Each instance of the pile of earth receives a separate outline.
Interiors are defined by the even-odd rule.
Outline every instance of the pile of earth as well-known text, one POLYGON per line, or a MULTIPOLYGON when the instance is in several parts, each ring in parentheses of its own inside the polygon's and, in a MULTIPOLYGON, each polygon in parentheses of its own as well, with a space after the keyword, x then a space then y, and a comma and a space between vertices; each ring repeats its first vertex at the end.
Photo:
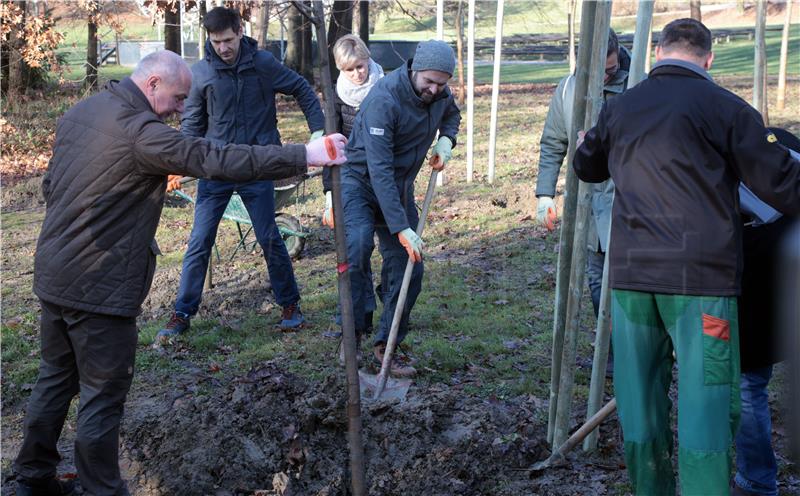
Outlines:
MULTIPOLYGON (((280 369, 275 363, 269 362, 226 382, 200 373, 201 379, 148 396, 140 394, 130 402, 123 428, 123 455, 131 488, 138 495, 237 495, 241 494, 278 495, 322 495, 349 494, 348 468, 349 458, 343 377, 331 376, 315 384, 280 369)), ((363 434, 369 495, 560 494, 603 494, 606 476, 618 479, 619 473, 592 477, 598 485, 581 483, 581 476, 561 468, 532 480, 527 468, 548 455, 542 418, 546 417, 546 405, 534 397, 498 400, 468 397, 460 388, 433 386, 422 391, 412 388, 406 401, 362 402, 363 434)))

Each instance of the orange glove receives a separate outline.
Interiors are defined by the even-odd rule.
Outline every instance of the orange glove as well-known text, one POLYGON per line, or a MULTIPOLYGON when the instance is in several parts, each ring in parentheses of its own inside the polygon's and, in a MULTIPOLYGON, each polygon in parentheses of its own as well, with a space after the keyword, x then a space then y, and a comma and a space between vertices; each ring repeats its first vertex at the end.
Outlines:
POLYGON ((410 259, 415 263, 418 263, 422 261, 422 248, 424 244, 421 238, 410 228, 407 228, 397 234, 399 240, 401 244, 406 250, 410 259))
POLYGON ((166 190, 167 194, 168 193, 174 190, 181 190, 181 180, 184 177, 180 175, 168 175, 168 180, 166 190))
POLYGON ((322 224, 332 229, 335 229, 333 210, 332 196, 332 192, 328 191, 325 195, 326 195, 326 207, 322 219, 322 224))

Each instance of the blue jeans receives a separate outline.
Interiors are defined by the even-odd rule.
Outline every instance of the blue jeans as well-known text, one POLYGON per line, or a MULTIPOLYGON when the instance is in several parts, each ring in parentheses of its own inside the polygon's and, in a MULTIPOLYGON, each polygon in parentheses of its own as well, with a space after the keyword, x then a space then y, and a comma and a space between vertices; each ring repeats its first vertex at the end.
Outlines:
POLYGON ((200 179, 197 193, 194 222, 187 250, 184 257, 181 278, 175 310, 191 316, 197 313, 202 297, 203 286, 209 261, 220 221, 234 191, 238 192, 250 216, 256 238, 262 248, 275 298, 278 304, 285 307, 299 301, 300 297, 296 283, 290 258, 275 221, 274 188, 272 181, 256 181, 245 183, 234 183, 200 179))
POLYGON ((589 249, 587 252, 586 270, 587 282, 590 292, 595 316, 599 316, 599 310, 601 294, 602 279, 605 257, 605 252, 589 249))
POLYGON ((741 421, 740 428, 735 438, 736 450, 736 468, 735 483, 741 488, 760 495, 776 496, 778 494, 776 481, 777 471, 776 461, 771 442, 771 423, 767 387, 772 374, 772 365, 741 372, 741 421))
MULTIPOLYGON (((382 257, 381 282, 383 309, 374 340, 375 344, 387 342, 408 258, 406 250, 400 243, 396 234, 392 234, 386 225, 377 199, 367 177, 345 168, 342 175, 342 192, 347 242, 347 251, 352 292, 354 318, 356 330, 363 331, 366 327, 364 320, 365 311, 369 311, 370 295, 373 291, 370 264, 371 255, 374 249, 374 235, 378 236, 380 253, 382 257)), ((414 264, 411 279, 398 333, 398 343, 402 342, 408 330, 409 315, 421 291, 423 272, 423 263, 414 264)), ((407 192, 406 214, 411 226, 417 228, 418 214, 414 205, 412 192, 407 192)))

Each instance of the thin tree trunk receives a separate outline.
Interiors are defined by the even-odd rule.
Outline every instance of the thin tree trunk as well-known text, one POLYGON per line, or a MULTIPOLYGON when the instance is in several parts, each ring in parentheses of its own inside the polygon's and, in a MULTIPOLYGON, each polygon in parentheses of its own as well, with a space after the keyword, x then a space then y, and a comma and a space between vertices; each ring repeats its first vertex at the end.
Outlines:
POLYGON ((303 23, 302 14, 293 3, 287 11, 287 38, 285 60, 286 66, 298 73, 302 73, 303 39, 302 27, 303 23))
POLYGON ((495 172, 497 125, 497 116, 499 101, 499 97, 500 75, 502 56, 503 18, 504 4, 504 0, 498 0, 497 5, 494 58, 492 95, 490 117, 489 158, 487 177, 488 183, 493 184, 495 172))
POLYGON ((369 47, 370 22, 369 24, 369 0, 362 0, 357 3, 359 3, 359 36, 364 42, 369 47))
POLYGON ((168 4, 165 10, 164 19, 165 24, 164 29, 165 45, 165 49, 176 53, 182 56, 181 45, 181 25, 180 6, 181 0, 175 0, 170 4, 168 4))
MULTIPOLYGON (((554 450, 558 447, 554 439, 560 394, 560 378, 564 368, 573 364, 562 364, 564 347, 567 309, 567 302, 569 298, 569 283, 574 245, 574 239, 579 181, 572 167, 567 167, 563 212, 559 244, 553 326, 553 337, 549 413, 547 438, 554 450)), ((580 30, 580 39, 585 41, 578 44, 574 97, 567 155, 567 163, 571 164, 576 149, 575 142, 577 131, 583 129, 587 108, 587 95, 590 73, 590 63, 592 56, 591 41, 593 37, 597 7, 597 2, 586 1, 582 3, 580 30)), ((581 247, 585 252, 585 245, 581 247)))
POLYGON ((93 90, 97 88, 98 66, 98 50, 97 25, 92 12, 89 14, 88 27, 87 53, 86 68, 86 77, 85 84, 88 89, 93 90))
MULTIPOLYGON (((354 2, 347 0, 335 0, 333 4, 327 33, 328 53, 328 57, 329 61, 334 61, 333 52, 333 46, 338 39, 347 34, 352 33, 353 15, 354 2)), ((339 75, 339 71, 334 63, 329 63, 330 72, 332 81, 336 81, 339 75)))
POLYGON ((575 42, 575 15, 577 0, 570 0, 568 8, 567 18, 568 24, 568 57, 570 74, 574 74, 576 65, 575 42))
POLYGON ((701 4, 701 0, 690 0, 690 17, 695 20, 702 22, 701 4))
MULTIPOLYGON (((314 86, 313 48, 312 37, 312 24, 307 18, 303 17, 302 28, 302 48, 301 71, 301 75, 308 81, 311 86, 314 86)), ((310 1, 307 0, 303 2, 307 9, 311 9, 310 1)))
MULTIPOLYGON (((27 66, 22 56, 22 50, 25 42, 22 31, 15 30, 9 34, 10 43, 13 49, 9 50, 8 65, 8 84, 7 91, 10 96, 23 94, 27 87, 26 80, 27 66)), ((28 6, 26 1, 16 1, 15 4, 21 9, 23 18, 20 25, 25 25, 27 20, 27 12, 28 6)))
POLYGON ((467 122, 466 177, 467 182, 473 182, 474 160, 474 98, 475 68, 474 58, 475 46, 475 4, 476 0, 468 0, 469 4, 468 9, 468 38, 467 55, 469 72, 467 86, 467 122))
MULTIPOLYGON (((345 357, 345 369, 347 385, 347 398, 346 411, 348 423, 348 440, 351 490, 354 496, 366 496, 368 489, 366 477, 362 430, 360 390, 356 352, 357 339, 355 333, 350 276, 347 270, 339 270, 337 278, 342 320, 342 334, 345 357)), ((340 166, 332 167, 333 210, 335 221, 335 239, 337 267, 344 267, 348 266, 341 185, 340 166)), ((319 56, 321 85, 324 97, 325 113, 325 131, 331 133, 335 131, 334 89, 328 66, 330 63, 327 51, 321 49, 319 56)), ((313 1, 313 10, 316 21, 317 37, 320 47, 324 47, 327 43, 325 30, 323 5, 321 1, 313 1)))
POLYGON ((463 106, 465 102, 466 90, 464 80, 464 71, 463 40, 464 36, 463 29, 463 0, 459 0, 456 19, 457 43, 458 78, 459 84, 458 100, 459 105, 463 106))
POLYGON ((198 6, 199 12, 199 32, 198 55, 198 59, 203 61, 205 54, 206 31, 203 26, 204 19, 207 13, 207 0, 199 0, 198 6))
POLYGON ((764 116, 767 106, 767 104, 764 98, 765 90, 766 62, 766 45, 765 38, 766 18, 767 4, 766 0, 758 0, 756 8, 755 42, 754 71, 753 98, 753 107, 764 116))
POLYGON ((790 30, 790 24, 793 2, 790 0, 785 3, 785 17, 782 35, 779 69, 777 96, 776 108, 779 110, 784 110, 785 106, 786 81, 787 77, 788 45, 790 30))
POLYGON ((260 7, 260 15, 258 39, 259 48, 266 49, 268 35, 269 21, 271 6, 271 0, 265 0, 260 7))

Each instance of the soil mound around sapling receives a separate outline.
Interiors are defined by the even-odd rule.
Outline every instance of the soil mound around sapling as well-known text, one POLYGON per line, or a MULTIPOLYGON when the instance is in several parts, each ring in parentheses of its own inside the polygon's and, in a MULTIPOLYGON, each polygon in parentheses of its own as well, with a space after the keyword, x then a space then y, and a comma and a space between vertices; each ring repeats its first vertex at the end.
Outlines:
MULTIPOLYGON (((131 483, 140 490, 136 494, 213 495, 263 494, 320 495, 347 494, 349 457, 343 376, 330 376, 316 384, 282 370, 273 363, 265 363, 243 375, 225 380, 205 380, 179 391, 174 389, 148 397, 132 398, 136 406, 127 412, 122 435, 131 483)), ((524 399, 497 401, 466 397, 457 389, 431 386, 422 393, 413 387, 406 402, 366 402, 361 405, 369 495, 418 494, 453 495, 499 493, 500 481, 527 480, 525 468, 548 455, 542 426, 533 424, 535 403, 524 399)))

